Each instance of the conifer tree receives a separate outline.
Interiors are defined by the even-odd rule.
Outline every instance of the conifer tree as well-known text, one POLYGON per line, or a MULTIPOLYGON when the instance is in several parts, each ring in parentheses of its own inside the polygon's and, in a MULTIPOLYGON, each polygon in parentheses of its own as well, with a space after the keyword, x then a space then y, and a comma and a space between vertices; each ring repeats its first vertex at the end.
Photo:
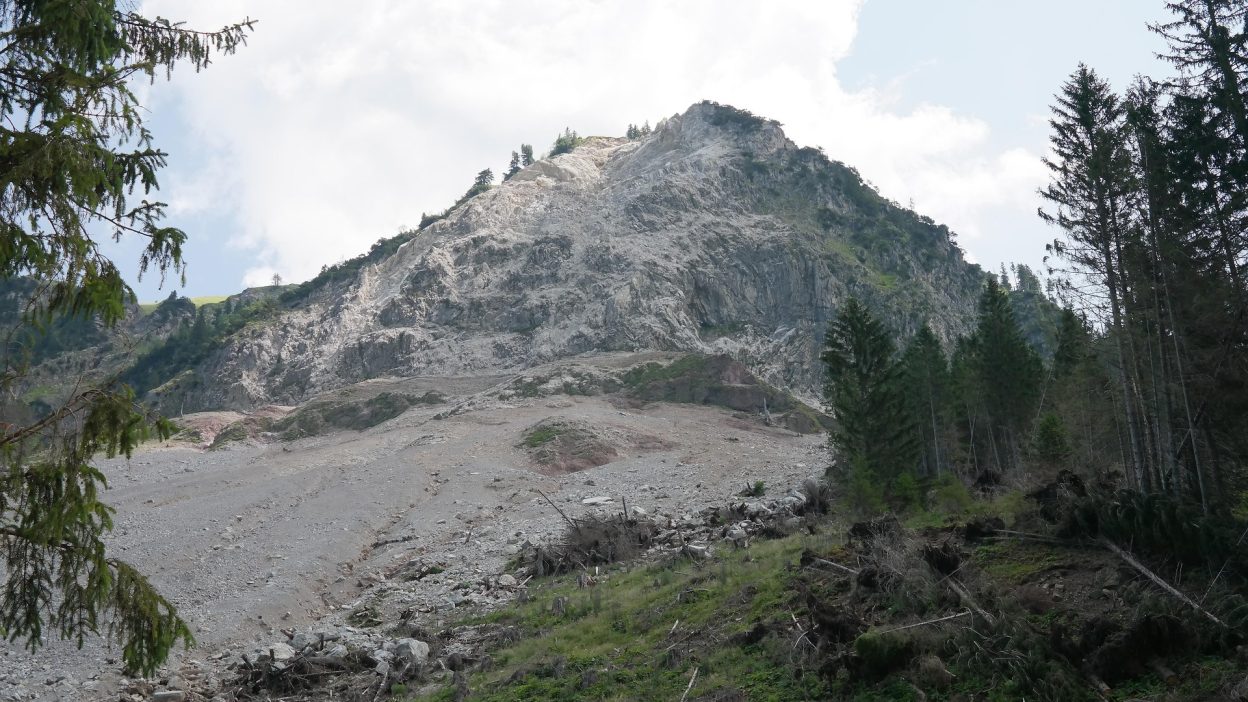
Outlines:
POLYGON ((949 367, 950 409, 959 439, 955 446, 960 453, 957 457, 957 462, 968 467, 974 473, 978 474, 991 465, 980 460, 979 448, 983 443, 984 429, 980 426, 982 417, 982 401, 979 378, 975 370, 975 355, 973 339, 964 335, 956 340, 949 367))
POLYGON ((515 151, 512 151, 508 169, 505 173, 503 179, 505 181, 509 179, 521 170, 520 160, 521 158, 519 153, 515 151))
MULTIPOLYGON (((154 147, 131 78, 168 73, 180 61, 202 70, 216 52, 230 53, 244 41, 250 20, 215 32, 196 32, 163 19, 148 19, 111 0, 46 1, 12 0, 0 4, 0 181, 0 277, 31 276, 41 284, 21 323, 34 326, 67 316, 93 317, 106 327, 119 322, 135 295, 99 245, 98 235, 144 239, 139 271, 182 274, 184 232, 161 224, 165 205, 148 198, 167 155, 154 147)), ((97 454, 128 456, 146 436, 168 437, 173 425, 145 413, 127 387, 105 382, 77 391, 43 417, 24 424, 5 423, 0 436, 0 634, 36 649, 48 633, 81 643, 89 635, 103 634, 120 643, 126 668, 151 673, 178 641, 190 643, 191 633, 174 609, 132 566, 107 555, 102 537, 112 526, 112 509, 99 500, 105 477, 90 463, 97 454)), ((9 396, 25 371, 21 357, 5 354, 0 391, 9 396)))
POLYGON ((534 152, 531 144, 521 144, 521 167, 528 167, 534 163, 534 152))
POLYGON ((1086 320, 1068 306, 1061 312, 1058 325, 1057 346, 1052 362, 1050 385, 1046 391, 1045 408, 1056 414, 1065 428, 1071 456, 1082 467, 1098 471, 1120 461, 1121 453, 1118 442, 1120 420, 1110 388, 1112 384, 1096 352, 1095 344, 1104 340, 1095 337, 1086 320))
POLYGON ((1048 467, 1058 467, 1068 459, 1071 453, 1071 449, 1066 427, 1059 414, 1051 411, 1043 415, 1038 424, 1033 445, 1033 450, 1037 458, 1048 467))
POLYGON ((913 337, 902 358, 903 377, 912 424, 916 427, 920 438, 920 447, 923 472, 927 476, 939 475, 947 463, 946 434, 950 382, 948 362, 939 341, 929 326, 925 323, 913 337))
POLYGON ((849 298, 827 332, 822 358, 827 371, 825 394, 837 424, 831 435, 831 441, 851 473, 850 481, 877 478, 891 488, 902 474, 913 472, 918 452, 917 438, 906 406, 901 365, 896 357, 894 341, 884 326, 855 298, 849 298))
POLYGON ((1248 141, 1248 6, 1240 0, 1174 0, 1165 4, 1175 17, 1171 22, 1150 25, 1151 29, 1165 38, 1171 51, 1166 57, 1180 72, 1190 85, 1207 94, 1215 107, 1226 115, 1241 147, 1248 141))
POLYGON ((569 153, 582 143, 583 139, 577 132, 568 127, 562 134, 557 137, 552 146, 550 153, 551 157, 569 153))
POLYGON ((191 343, 197 347, 205 345, 209 341, 210 335, 210 331, 206 316, 206 309, 203 307, 199 307, 196 313, 195 320, 191 330, 191 343))
POLYGON ((1024 339, 1014 314, 1007 292, 990 276, 980 298, 978 324, 973 337, 973 367, 976 374, 989 429, 986 436, 997 470, 1004 471, 1017 466, 1030 423, 1034 418, 1042 381, 1042 364, 1037 354, 1024 339))
POLYGON ((1069 307, 1064 307, 1060 313, 1057 340, 1057 346, 1053 359, 1053 376, 1059 380, 1072 376, 1087 359, 1089 352, 1089 340, 1090 334, 1085 322, 1069 307))
POLYGON ((1089 68, 1081 64, 1063 87, 1053 111, 1051 144, 1054 158, 1044 160, 1051 172, 1051 181, 1039 194, 1056 208, 1053 213, 1041 211, 1041 218, 1062 228, 1066 238, 1054 242, 1048 250, 1075 265, 1063 287, 1067 293, 1085 292, 1082 300, 1108 313, 1110 335, 1115 347, 1115 372, 1124 416, 1126 453, 1129 457, 1128 469, 1135 485, 1147 490, 1148 474, 1144 467, 1142 429, 1139 420, 1133 356, 1127 318, 1123 308, 1128 292, 1121 256, 1129 230, 1129 199, 1133 191, 1130 155, 1127 149, 1122 106, 1110 87, 1089 68), (1078 279, 1086 279, 1093 289, 1084 288, 1078 279))

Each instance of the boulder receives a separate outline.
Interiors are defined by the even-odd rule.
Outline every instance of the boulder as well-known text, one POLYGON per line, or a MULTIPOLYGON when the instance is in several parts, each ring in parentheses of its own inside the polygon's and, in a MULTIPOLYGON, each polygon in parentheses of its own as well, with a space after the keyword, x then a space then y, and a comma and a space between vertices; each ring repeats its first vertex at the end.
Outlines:
POLYGON ((412 638, 405 638, 396 641, 393 653, 395 661, 411 666, 421 666, 427 662, 431 647, 426 643, 412 638))

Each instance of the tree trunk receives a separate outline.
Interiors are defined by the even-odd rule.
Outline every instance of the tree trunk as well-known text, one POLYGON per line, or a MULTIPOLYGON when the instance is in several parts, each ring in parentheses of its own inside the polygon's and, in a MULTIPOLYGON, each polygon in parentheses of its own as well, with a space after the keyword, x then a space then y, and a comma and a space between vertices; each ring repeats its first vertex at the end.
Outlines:
POLYGON ((1118 362, 1115 369, 1123 403, 1129 456, 1131 461, 1128 469, 1135 486, 1142 491, 1148 491, 1145 477, 1142 473, 1137 433, 1137 423, 1133 398, 1134 393, 1128 381, 1126 366, 1126 354, 1123 341, 1123 336, 1125 332, 1118 295, 1118 279, 1110 243, 1106 239, 1102 251, 1111 312, 1111 333, 1114 338, 1115 348, 1118 362))

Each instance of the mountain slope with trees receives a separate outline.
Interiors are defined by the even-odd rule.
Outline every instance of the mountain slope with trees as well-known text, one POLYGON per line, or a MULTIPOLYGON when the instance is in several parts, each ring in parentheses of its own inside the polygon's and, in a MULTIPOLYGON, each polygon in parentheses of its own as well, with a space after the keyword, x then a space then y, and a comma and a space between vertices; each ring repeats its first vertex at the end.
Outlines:
POLYGON ((202 362, 153 375, 141 385, 164 408, 247 408, 266 402, 294 403, 325 389, 384 375, 446 375, 525 367, 583 353, 650 349, 733 354, 774 385, 814 398, 822 385, 819 343, 839 304, 851 294, 890 310, 890 322, 909 333, 926 323, 946 342, 967 330, 984 273, 964 260, 950 230, 882 198, 851 169, 786 139, 778 124, 730 107, 703 102, 633 138, 579 137, 569 129, 556 141, 569 151, 520 168, 499 184, 484 170, 462 202, 422 228, 379 243, 367 256, 326 270, 316 279, 291 289, 269 317, 236 331, 202 362))

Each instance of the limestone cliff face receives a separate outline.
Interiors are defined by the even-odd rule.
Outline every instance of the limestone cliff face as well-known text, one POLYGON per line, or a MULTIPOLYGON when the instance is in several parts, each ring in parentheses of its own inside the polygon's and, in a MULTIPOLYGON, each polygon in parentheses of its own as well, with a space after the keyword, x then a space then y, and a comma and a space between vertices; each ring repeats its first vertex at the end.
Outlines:
POLYGON ((649 349, 729 353, 768 381, 808 397, 818 396, 822 376, 817 354, 827 324, 847 294, 864 296, 903 333, 927 320, 945 336, 966 330, 983 273, 964 262, 947 229, 881 199, 848 168, 787 140, 778 124, 705 102, 662 122, 651 136, 638 140, 594 137, 567 154, 538 162, 415 234, 390 256, 365 266, 347 283, 308 284, 306 295, 266 323, 248 326, 192 374, 161 389, 165 406, 244 409, 265 402, 294 403, 323 390, 382 375, 460 375, 516 369, 589 352, 649 349))

